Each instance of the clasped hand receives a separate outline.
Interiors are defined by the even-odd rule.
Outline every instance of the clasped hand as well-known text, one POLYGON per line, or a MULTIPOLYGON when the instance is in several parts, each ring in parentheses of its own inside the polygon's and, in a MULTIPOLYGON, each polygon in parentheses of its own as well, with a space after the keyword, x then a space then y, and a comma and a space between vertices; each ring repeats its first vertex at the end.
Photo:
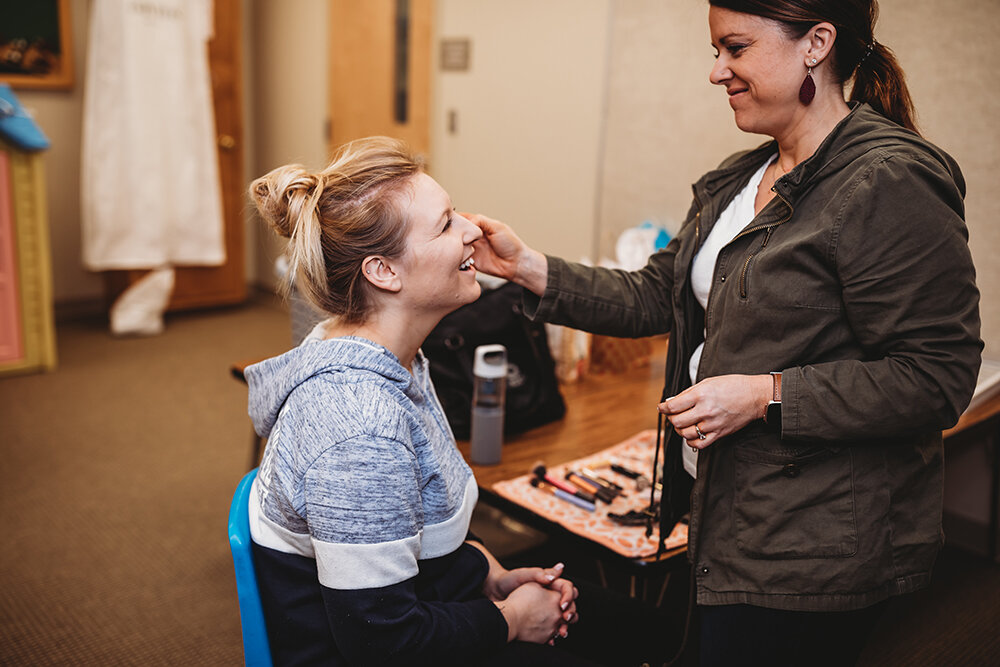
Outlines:
POLYGON ((560 577, 564 568, 561 563, 551 568, 532 567, 509 570, 493 567, 484 585, 484 593, 501 608, 510 627, 509 638, 536 643, 553 643, 556 637, 567 637, 568 626, 578 620, 575 602, 578 592, 571 582, 560 577))

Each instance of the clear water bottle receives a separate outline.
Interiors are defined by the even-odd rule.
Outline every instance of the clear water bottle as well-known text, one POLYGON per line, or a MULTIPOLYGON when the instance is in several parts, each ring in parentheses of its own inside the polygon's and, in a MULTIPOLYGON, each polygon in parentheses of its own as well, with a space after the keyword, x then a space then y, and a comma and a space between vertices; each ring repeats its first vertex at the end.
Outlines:
POLYGON ((480 465, 500 463, 502 447, 507 373, 507 351, 503 345, 495 344, 476 347, 474 358, 474 385, 471 422, 470 458, 473 463, 480 465))

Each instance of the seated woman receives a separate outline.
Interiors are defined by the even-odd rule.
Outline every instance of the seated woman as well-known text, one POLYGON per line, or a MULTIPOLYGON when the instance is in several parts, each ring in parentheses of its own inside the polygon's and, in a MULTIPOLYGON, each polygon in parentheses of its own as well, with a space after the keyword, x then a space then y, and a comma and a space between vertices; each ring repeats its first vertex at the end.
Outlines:
POLYGON ((455 212, 445 190, 426 174, 398 141, 376 137, 347 144, 326 169, 313 175, 299 166, 281 166, 253 183, 249 192, 264 219, 288 241, 289 277, 315 308, 330 315, 298 348, 247 368, 251 416, 258 434, 269 439, 250 500, 251 531, 258 578, 274 659, 277 664, 474 664, 488 659, 499 665, 510 652, 544 652, 544 664, 559 664, 559 651, 547 646, 576 620, 575 586, 560 576, 562 567, 506 569, 467 532, 479 491, 471 471, 459 452, 431 382, 420 344, 444 315, 479 298, 471 245, 482 236, 479 228, 455 212))

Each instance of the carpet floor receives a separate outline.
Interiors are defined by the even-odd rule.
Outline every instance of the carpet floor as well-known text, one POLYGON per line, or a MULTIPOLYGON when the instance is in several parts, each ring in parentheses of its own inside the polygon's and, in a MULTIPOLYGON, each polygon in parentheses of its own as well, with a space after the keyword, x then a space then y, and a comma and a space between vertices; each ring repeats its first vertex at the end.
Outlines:
MULTIPOLYGON (((166 332, 150 338, 115 338, 108 334, 104 321, 80 321, 58 325, 59 369, 49 373, 0 378, 0 513, 4 546, 0 551, 0 665, 240 665, 243 659, 235 585, 226 534, 227 509, 236 483, 247 469, 251 442, 245 387, 230 376, 230 364, 262 358, 287 349, 291 335, 288 311, 274 298, 259 297, 242 307, 168 316, 166 332)), ((862 659, 864 667, 895 665, 1000 665, 1000 566, 954 549, 943 551, 931 589, 891 604, 862 659)), ((517 545, 495 544, 497 552, 515 552, 517 545)))

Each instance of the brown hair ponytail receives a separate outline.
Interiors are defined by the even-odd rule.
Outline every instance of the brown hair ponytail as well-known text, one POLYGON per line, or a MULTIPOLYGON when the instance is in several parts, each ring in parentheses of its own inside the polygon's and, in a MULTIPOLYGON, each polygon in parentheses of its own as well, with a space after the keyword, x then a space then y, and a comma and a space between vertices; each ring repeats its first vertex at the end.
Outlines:
POLYGON ((906 128, 918 132, 914 117, 915 112, 903 72, 891 50, 873 39, 863 52, 862 57, 854 72, 854 81, 851 93, 850 101, 866 102, 883 115, 906 128))
POLYGON ((709 0, 710 5, 773 20, 784 24, 787 33, 793 40, 804 36, 814 24, 827 21, 837 28, 837 36, 833 52, 833 72, 844 85, 854 77, 850 101, 866 102, 889 119, 916 132, 915 112, 903 71, 891 50, 874 39, 874 27, 878 17, 878 0, 709 0))

